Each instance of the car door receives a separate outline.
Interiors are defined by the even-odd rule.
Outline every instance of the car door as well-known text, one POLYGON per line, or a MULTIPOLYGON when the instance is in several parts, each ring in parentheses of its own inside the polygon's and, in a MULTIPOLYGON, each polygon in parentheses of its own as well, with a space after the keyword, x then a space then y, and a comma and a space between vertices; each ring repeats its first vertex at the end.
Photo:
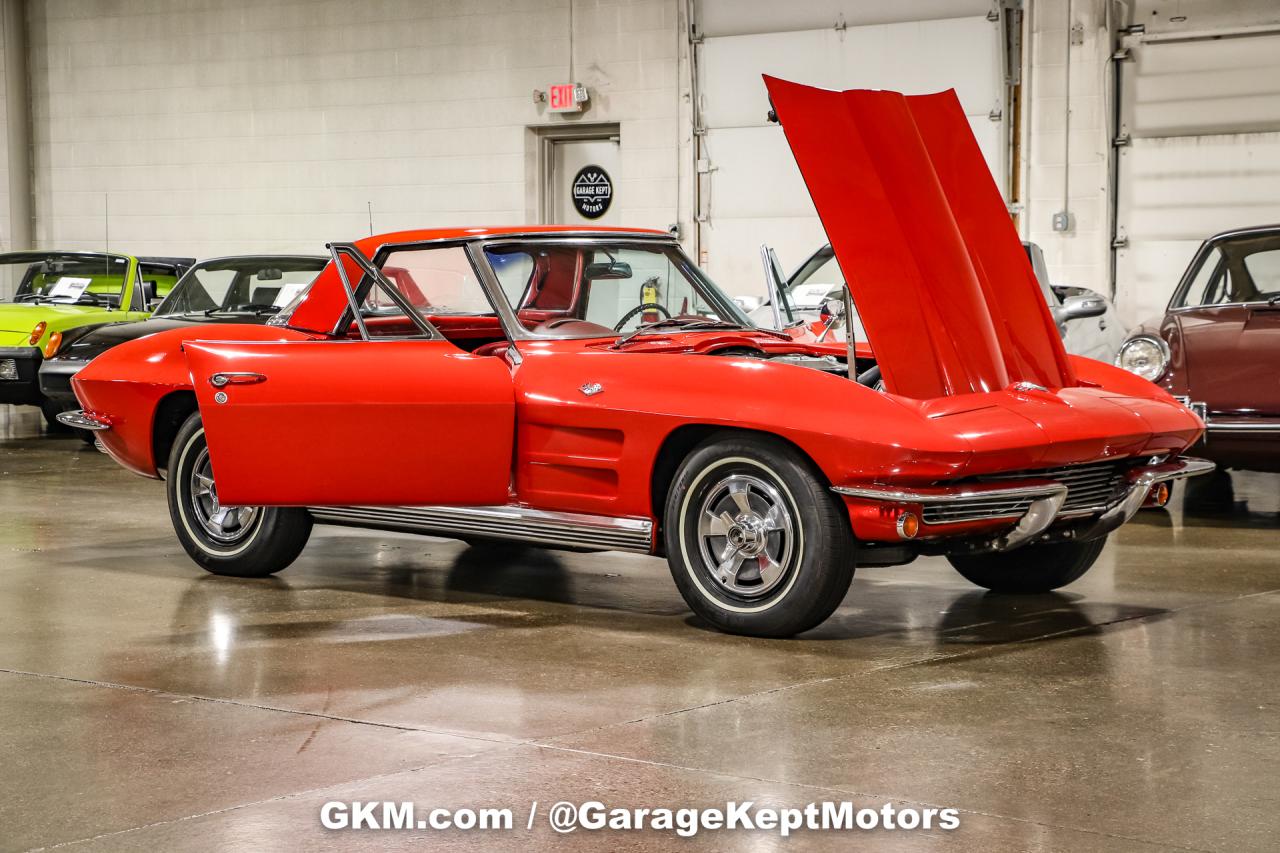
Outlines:
POLYGON ((462 246, 437 246, 390 254, 382 259, 394 266, 397 257, 413 259, 418 278, 411 289, 389 280, 352 244, 333 244, 333 261, 307 293, 323 307, 310 320, 329 330, 325 338, 264 342, 193 342, 184 347, 204 425, 220 501, 233 505, 501 505, 509 500, 515 412, 513 384, 508 364, 498 357, 470 355, 443 337, 412 303, 413 293, 423 305, 451 294, 456 308, 468 299, 462 286, 480 287, 462 246))
POLYGON ((513 446, 514 396, 510 371, 500 358, 469 355, 445 340, 188 342, 184 347, 203 421, 220 500, 228 505, 502 505, 508 501, 513 446))

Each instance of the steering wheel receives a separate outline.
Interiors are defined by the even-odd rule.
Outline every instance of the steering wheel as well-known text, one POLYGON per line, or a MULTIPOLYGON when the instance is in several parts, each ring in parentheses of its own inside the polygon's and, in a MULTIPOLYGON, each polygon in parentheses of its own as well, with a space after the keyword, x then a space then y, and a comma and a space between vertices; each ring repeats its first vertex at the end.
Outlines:
POLYGON ((620 331, 631 318, 647 310, 656 310, 662 313, 668 320, 672 317, 671 313, 662 305, 657 303, 647 302, 636 306, 625 314, 612 329, 616 332, 620 331))

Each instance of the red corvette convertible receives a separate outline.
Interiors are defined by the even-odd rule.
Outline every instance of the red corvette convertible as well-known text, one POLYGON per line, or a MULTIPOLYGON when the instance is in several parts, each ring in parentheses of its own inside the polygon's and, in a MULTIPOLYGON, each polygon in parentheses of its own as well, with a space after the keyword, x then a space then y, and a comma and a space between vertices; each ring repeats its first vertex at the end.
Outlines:
POLYGON ((1068 356, 954 94, 909 97, 887 92, 828 92, 768 78, 771 98, 844 270, 872 348, 805 342, 755 328, 664 233, 626 230, 464 229, 398 233, 330 247, 334 258, 308 293, 264 326, 179 329, 120 345, 89 364, 73 380, 83 410, 68 418, 96 431, 104 449, 131 471, 165 477, 174 527, 189 555, 212 573, 262 577, 294 561, 315 522, 410 531, 469 539, 506 538, 557 546, 665 554, 680 592, 697 613, 723 630, 763 636, 788 636, 822 623, 848 591, 855 565, 900 565, 922 554, 945 555, 966 578, 993 590, 1033 593, 1069 584, 1090 568, 1110 532, 1156 496, 1164 482, 1213 467, 1179 455, 1203 430, 1196 415, 1149 382, 1107 364, 1068 356), (301 437, 295 447, 280 446, 280 434, 301 437))

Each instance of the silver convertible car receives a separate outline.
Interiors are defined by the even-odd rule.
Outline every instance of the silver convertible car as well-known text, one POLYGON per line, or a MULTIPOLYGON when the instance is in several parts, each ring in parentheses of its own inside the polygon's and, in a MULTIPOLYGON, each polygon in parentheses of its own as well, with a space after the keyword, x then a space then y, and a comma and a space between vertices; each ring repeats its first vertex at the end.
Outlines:
MULTIPOLYGON (((801 324, 811 326, 819 336, 830 326, 829 338, 844 340, 844 319, 833 317, 832 307, 839 306, 843 295, 845 281, 830 244, 825 244, 800 265, 789 277, 783 281, 773 249, 761 249, 771 292, 782 292, 780 300, 766 299, 754 305, 745 298, 737 299, 758 326, 772 328, 801 324)), ((1042 250, 1035 242, 1022 243, 1068 352, 1112 363, 1125 339, 1125 332, 1110 301, 1094 291, 1079 287, 1051 286, 1042 250)), ((857 340, 866 339, 855 309, 849 319, 857 340)))

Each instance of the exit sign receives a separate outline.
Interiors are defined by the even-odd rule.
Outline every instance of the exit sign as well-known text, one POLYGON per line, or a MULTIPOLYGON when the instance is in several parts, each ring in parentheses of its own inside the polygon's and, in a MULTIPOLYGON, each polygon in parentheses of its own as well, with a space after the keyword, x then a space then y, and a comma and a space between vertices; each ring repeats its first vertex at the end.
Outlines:
POLYGON ((566 112, 578 112, 582 110, 582 104, 588 100, 587 87, 574 83, 566 83, 564 84, 554 84, 549 87, 548 94, 549 111, 561 113, 566 112))

